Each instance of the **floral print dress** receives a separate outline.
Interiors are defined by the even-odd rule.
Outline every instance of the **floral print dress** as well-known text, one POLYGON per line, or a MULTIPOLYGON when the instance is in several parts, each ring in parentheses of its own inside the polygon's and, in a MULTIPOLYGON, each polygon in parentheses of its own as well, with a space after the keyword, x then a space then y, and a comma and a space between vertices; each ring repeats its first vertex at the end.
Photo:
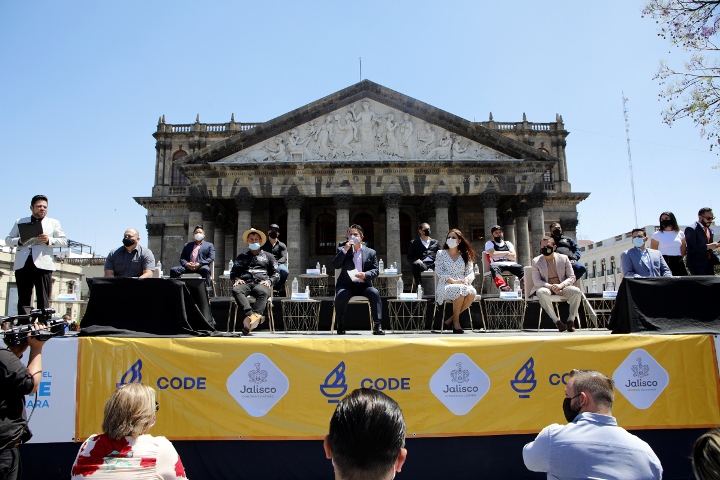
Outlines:
POLYGON ((115 440, 104 434, 91 435, 82 445, 72 468, 72 480, 77 480, 87 478, 100 480, 111 479, 154 479, 171 480, 186 479, 184 468, 177 452, 169 440, 161 436, 156 437, 146 434, 136 437, 125 437, 115 440))
POLYGON ((473 261, 465 264, 461 254, 455 262, 444 249, 438 251, 435 263, 435 267, 437 278, 436 293, 435 298, 437 303, 442 303, 446 300, 454 300, 461 296, 473 295, 477 294, 476 289, 472 286, 472 282, 475 278, 473 261), (449 278, 456 280, 465 279, 469 285, 459 284, 452 284, 447 282, 449 278))

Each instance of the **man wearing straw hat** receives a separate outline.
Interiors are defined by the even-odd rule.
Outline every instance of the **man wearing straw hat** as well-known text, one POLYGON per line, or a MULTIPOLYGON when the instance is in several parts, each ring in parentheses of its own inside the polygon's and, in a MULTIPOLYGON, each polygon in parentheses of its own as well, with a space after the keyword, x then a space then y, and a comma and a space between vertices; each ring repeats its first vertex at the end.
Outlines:
POLYGON ((272 253, 264 252, 262 248, 266 241, 266 236, 262 231, 252 228, 245 231, 242 236, 244 243, 248 246, 248 250, 238 255, 230 272, 230 278, 233 283, 232 295, 245 316, 243 323, 243 332, 246 336, 264 320, 263 314, 273 285, 278 282, 280 275, 278 264, 272 253), (247 295, 251 295, 256 299, 254 305, 250 305, 247 295))

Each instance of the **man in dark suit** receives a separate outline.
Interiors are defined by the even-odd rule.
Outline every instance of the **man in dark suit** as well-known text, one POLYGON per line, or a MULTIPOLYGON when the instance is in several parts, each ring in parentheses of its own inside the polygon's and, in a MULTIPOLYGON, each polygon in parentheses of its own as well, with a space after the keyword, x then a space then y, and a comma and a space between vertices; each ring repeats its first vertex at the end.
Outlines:
POLYGON ((713 254, 712 250, 717 249, 720 245, 718 242, 713 242, 714 234, 713 230, 709 228, 715 218, 711 208, 705 208, 699 209, 698 216, 698 220, 696 224, 685 229, 685 237, 687 246, 686 255, 686 263, 691 275, 714 275, 713 263, 710 258, 713 254))
POLYGON ((198 225, 193 230, 194 240, 186 244, 182 251, 180 258, 181 266, 173 267, 170 271, 170 278, 179 278, 186 273, 196 273, 200 275, 205 279, 208 290, 212 290, 212 281, 210 265, 215 259, 215 249, 212 243, 204 241, 204 231, 202 227, 198 225))
POLYGON ((411 241, 407 255, 407 259, 411 264, 416 287, 421 285, 421 273, 430 269, 434 269, 436 255, 440 245, 437 240, 430 238, 431 229, 428 223, 424 223, 419 226, 420 237, 411 241))
POLYGON ((344 318, 348 302, 352 296, 363 296, 369 299, 374 322, 373 335, 385 335, 381 325, 382 315, 382 306, 379 292, 373 285, 373 279, 378 276, 378 263, 376 253, 373 249, 361 244, 365 234, 359 225, 351 225, 347 232, 348 241, 341 244, 332 262, 333 267, 340 270, 336 283, 335 307, 337 316, 337 331, 339 335, 345 334, 344 318), (353 274, 352 279, 349 272, 353 274))

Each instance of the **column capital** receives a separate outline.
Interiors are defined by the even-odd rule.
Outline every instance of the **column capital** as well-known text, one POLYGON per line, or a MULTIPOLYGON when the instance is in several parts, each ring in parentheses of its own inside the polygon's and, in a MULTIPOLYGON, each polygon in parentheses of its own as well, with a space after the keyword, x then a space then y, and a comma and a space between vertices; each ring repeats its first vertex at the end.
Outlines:
POLYGON ((529 208, 542 208, 548 195, 543 192, 534 192, 527 195, 527 201, 529 208))
POLYGON ((563 231, 576 231, 576 230, 578 223, 578 219, 576 218, 561 218, 560 221, 561 226, 563 231))
POLYGON ((433 195, 432 199, 433 205, 434 203, 435 208, 448 208, 452 199, 452 194, 447 192, 438 192, 433 195))
POLYGON ((146 226, 148 234, 148 236, 162 236, 164 229, 164 224, 160 223, 147 223, 146 226))
POLYGON ((340 194, 335 194, 333 198, 336 209, 348 209, 352 203, 353 199, 353 195, 348 193, 338 193, 340 194))
POLYGON ((234 197, 236 206, 239 211, 251 211, 253 208, 255 199, 252 194, 247 191, 243 191, 239 193, 234 197))
POLYGON ((526 217, 528 216, 529 208, 528 204, 524 202, 518 202, 513 205, 512 210, 514 213, 516 217, 526 217))
POLYGON ((215 221, 217 216, 217 209, 215 206, 205 204, 202 210, 202 215, 203 221, 215 221))
POLYGON ((483 202, 483 208, 497 208, 500 196, 497 192, 485 192, 481 194, 482 204, 483 202))
POLYGON ((384 193, 383 196, 383 202, 386 208, 394 207, 395 208, 399 207, 402 198, 402 194, 398 193, 384 193))
POLYGON ((515 213, 511 210, 505 210, 500 216, 500 223, 504 226, 508 225, 512 225, 515 221, 515 213))
POLYGON ((303 206, 305 198, 297 189, 293 189, 295 190, 287 193, 284 198, 286 208, 289 210, 292 209, 296 209, 300 210, 303 206))
POLYGON ((185 200, 189 210, 192 212, 202 212, 206 202, 204 197, 197 193, 198 192, 194 192, 187 196, 186 196, 185 200))

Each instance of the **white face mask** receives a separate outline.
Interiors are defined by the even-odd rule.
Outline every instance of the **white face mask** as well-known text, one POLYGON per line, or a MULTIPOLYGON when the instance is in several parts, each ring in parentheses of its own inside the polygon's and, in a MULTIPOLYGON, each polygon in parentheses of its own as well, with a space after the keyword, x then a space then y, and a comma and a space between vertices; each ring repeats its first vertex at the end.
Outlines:
POLYGON ((639 248, 643 246, 645 242, 645 239, 642 237, 634 237, 632 241, 632 242, 634 246, 639 248))
POLYGON ((447 238, 446 240, 446 244, 447 244, 449 248, 454 248, 458 246, 458 240, 454 238, 447 238))
POLYGON ((204 239, 204 235, 200 233, 198 233, 194 235, 194 239, 197 241, 202 241, 204 239))

